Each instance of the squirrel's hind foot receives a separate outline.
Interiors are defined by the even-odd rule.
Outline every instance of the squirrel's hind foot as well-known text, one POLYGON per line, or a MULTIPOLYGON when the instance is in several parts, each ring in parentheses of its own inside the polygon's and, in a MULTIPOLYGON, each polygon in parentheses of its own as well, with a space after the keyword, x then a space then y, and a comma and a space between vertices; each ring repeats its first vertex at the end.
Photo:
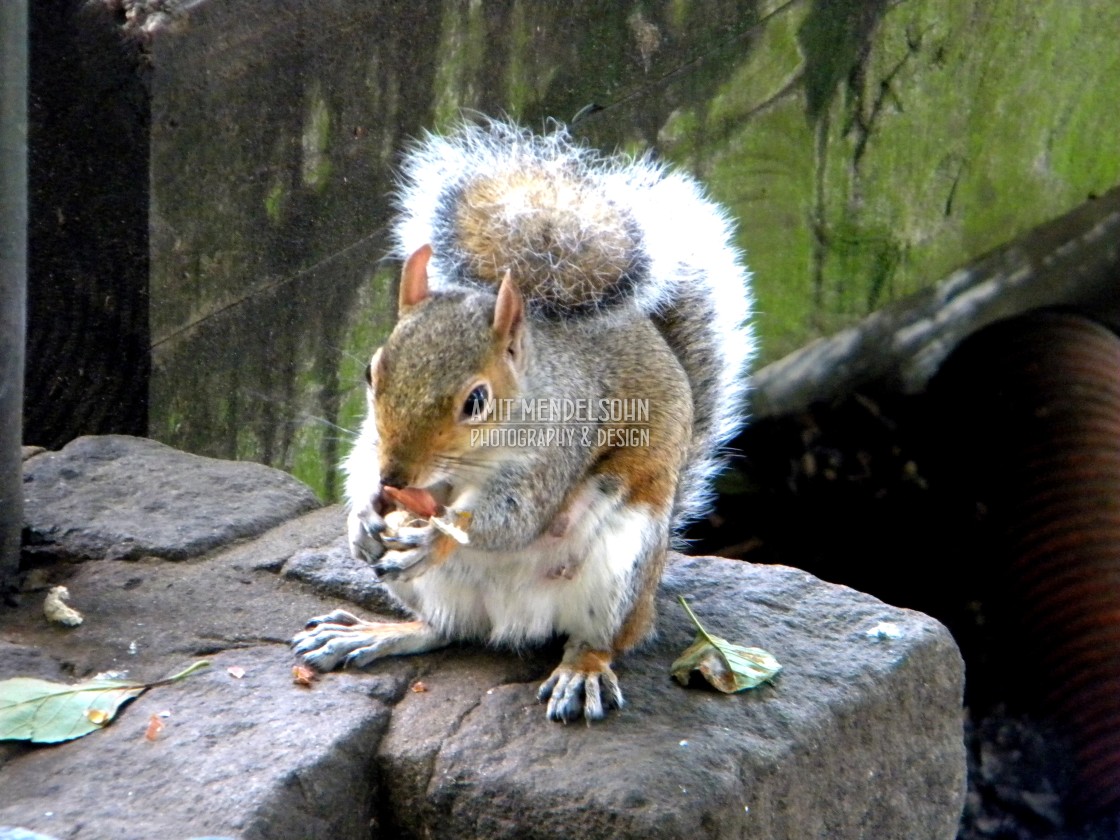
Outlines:
POLYGON ((343 610, 337 610, 329 614, 311 619, 305 629, 292 638, 291 645, 296 655, 310 666, 322 671, 328 671, 338 667, 363 667, 378 659, 390 656, 420 653, 443 647, 447 644, 428 624, 419 621, 403 622, 370 622, 362 620, 343 610))
POLYGON ((549 719, 566 723, 583 718, 589 721, 604 719, 607 710, 621 708, 624 702, 618 680, 610 666, 610 653, 581 646, 567 650, 563 660, 538 690, 538 700, 548 702, 546 713, 549 719))

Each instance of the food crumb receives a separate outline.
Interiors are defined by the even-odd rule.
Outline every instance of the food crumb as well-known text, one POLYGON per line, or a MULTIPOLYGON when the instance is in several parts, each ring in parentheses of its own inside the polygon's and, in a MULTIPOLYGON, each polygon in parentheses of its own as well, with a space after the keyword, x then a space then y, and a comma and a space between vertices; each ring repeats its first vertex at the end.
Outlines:
POLYGON ((868 637, 880 640, 897 639, 901 638, 902 634, 901 628, 895 622, 880 622, 865 633, 868 637))
POLYGON ((71 627, 79 626, 84 620, 82 615, 76 610, 64 603, 71 596, 66 586, 55 586, 49 590, 43 606, 44 615, 49 621, 71 627))

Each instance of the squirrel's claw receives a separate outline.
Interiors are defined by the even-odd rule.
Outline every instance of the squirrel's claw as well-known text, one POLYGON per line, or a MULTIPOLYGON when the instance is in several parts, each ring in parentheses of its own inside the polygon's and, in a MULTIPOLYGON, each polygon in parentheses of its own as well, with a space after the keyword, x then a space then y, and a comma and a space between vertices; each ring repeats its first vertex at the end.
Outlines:
POLYGON ((430 626, 422 622, 370 622, 361 620, 341 609, 328 615, 308 622, 308 628, 296 635, 291 642, 294 653, 306 663, 321 671, 329 671, 341 665, 345 667, 363 667, 380 658, 396 655, 420 653, 441 647, 446 644, 430 626), (339 621, 327 620, 340 617, 339 621))
POLYGON ((380 581, 403 581, 412 579, 422 573, 426 566, 425 561, 430 558, 430 553, 424 549, 412 549, 408 550, 387 550, 379 562, 373 566, 373 570, 380 581))
POLYGON ((380 535, 381 544, 388 550, 402 552, 424 546, 431 542, 433 529, 428 526, 423 528, 408 528, 392 534, 385 532, 380 535))
POLYGON ((362 620, 348 611, 341 609, 337 609, 327 614, 309 619, 305 626, 305 630, 310 630, 322 624, 334 624, 350 626, 356 625, 362 623, 362 620))
POLYGON ((607 710, 621 708, 624 702, 617 678, 607 661, 597 656, 580 657, 576 662, 563 661, 538 689, 538 700, 548 702, 546 713, 549 719, 567 723, 582 717, 588 721, 604 719, 607 710))
POLYGON ((369 563, 376 562, 386 550, 381 538, 386 526, 383 518, 376 513, 371 506, 361 510, 352 510, 348 516, 348 535, 351 554, 354 559, 369 563))

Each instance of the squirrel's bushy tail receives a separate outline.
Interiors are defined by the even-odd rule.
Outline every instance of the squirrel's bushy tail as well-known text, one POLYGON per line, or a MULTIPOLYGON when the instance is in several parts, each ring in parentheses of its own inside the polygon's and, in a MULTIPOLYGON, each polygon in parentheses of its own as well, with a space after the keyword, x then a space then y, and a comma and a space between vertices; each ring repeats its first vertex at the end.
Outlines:
POLYGON ((670 172, 660 181, 646 211, 640 214, 650 261, 651 275, 673 278, 665 301, 653 314, 653 320, 684 367, 693 391, 694 423, 690 453, 678 492, 673 524, 678 527, 709 512, 714 494, 713 480, 724 466, 727 444, 744 425, 747 409, 748 369, 755 347, 750 321, 749 274, 733 241, 732 222, 724 209, 708 200, 698 182, 680 172, 670 172))
POLYGON ((631 305, 651 316, 684 367, 693 390, 694 426, 692 445, 673 513, 676 527, 704 513, 710 503, 712 478, 722 465, 722 448, 743 424, 747 368, 753 345, 750 329, 749 275, 734 245, 731 220, 692 177, 654 162, 648 157, 606 156, 573 141, 562 126, 541 136, 504 121, 492 120, 479 125, 466 125, 445 136, 429 134, 405 156, 397 198, 396 252, 402 259, 429 242, 434 252, 429 268, 432 285, 497 285, 506 270, 512 271, 535 317, 569 319, 631 305))

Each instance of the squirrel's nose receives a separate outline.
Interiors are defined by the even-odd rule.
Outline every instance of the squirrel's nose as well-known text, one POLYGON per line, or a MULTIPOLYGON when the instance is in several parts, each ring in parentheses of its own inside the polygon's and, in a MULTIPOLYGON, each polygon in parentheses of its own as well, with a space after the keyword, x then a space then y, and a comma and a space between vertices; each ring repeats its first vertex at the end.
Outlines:
POLYGON ((406 472, 400 465, 389 465, 382 471, 382 485, 402 489, 408 486, 409 482, 406 472))

